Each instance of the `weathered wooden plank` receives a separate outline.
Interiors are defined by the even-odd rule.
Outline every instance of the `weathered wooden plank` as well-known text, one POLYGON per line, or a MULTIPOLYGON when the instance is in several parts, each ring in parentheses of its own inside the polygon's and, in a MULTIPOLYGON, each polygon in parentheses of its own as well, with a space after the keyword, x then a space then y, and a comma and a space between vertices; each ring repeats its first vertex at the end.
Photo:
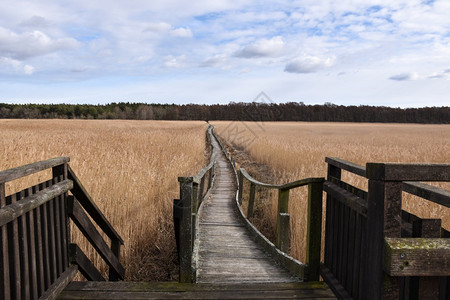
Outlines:
POLYGON ((450 191, 446 190, 420 182, 403 182, 403 190, 411 194, 415 195, 433 202, 450 208, 450 191))
MULTIPOLYGON (((48 246, 49 242, 49 237, 48 226, 49 220, 47 207, 48 201, 39 207, 42 219, 41 222, 41 226, 40 230, 42 233, 42 245, 43 258, 42 256, 43 262, 44 286, 43 291, 47 290, 52 284, 51 280, 50 251, 48 246)), ((52 183, 46 182, 41 189, 42 191, 46 187, 52 183)))
POLYGON ((288 209, 289 205, 289 190, 278 190, 278 206, 277 213, 276 236, 276 244, 277 248, 286 253, 289 251, 290 226, 288 209), (287 219, 288 220, 282 220, 282 218, 287 219))
MULTIPOLYGON (((8 250, 10 254, 9 259, 9 265, 11 288, 11 299, 21 299, 22 285, 21 275, 20 260, 19 235, 18 223, 19 221, 18 219, 14 219, 7 225, 8 237, 8 250)), ((7 207, 16 203, 17 195, 18 194, 14 194, 6 198, 7 207)))
POLYGON ((365 177, 366 175, 366 168, 363 166, 341 159, 333 157, 325 157, 325 162, 339 169, 345 170, 352 173, 365 177))
POLYGON ((391 276, 450 276, 450 240, 438 238, 386 238, 384 246, 383 267, 384 271, 391 276))
POLYGON ((348 191, 329 181, 326 181, 323 186, 323 188, 327 193, 332 195, 334 199, 335 199, 341 202, 345 205, 351 208, 361 214, 365 216, 367 215, 367 201, 364 199, 359 197, 348 191))
POLYGON ((166 282, 71 282, 66 288, 59 297, 59 299, 79 299, 83 298, 96 299, 202 299, 250 299, 254 298, 259 299, 335 299, 334 295, 324 282, 285 283, 273 283, 253 284, 246 282, 243 284, 204 284, 200 283, 195 285, 166 282))
POLYGON ((115 270, 120 278, 122 279, 124 278, 125 270, 117 258, 112 252, 103 239, 90 220, 84 212, 80 205, 75 201, 70 201, 68 208, 68 213, 69 215, 80 230, 87 239, 109 266, 115 270))
MULTIPOLYGON (((368 294, 370 299, 378 299, 383 297, 390 298, 399 298, 399 285, 398 278, 386 276, 383 272, 383 246, 385 237, 392 237, 394 238, 401 237, 401 200, 402 186, 401 182, 392 182, 369 179, 368 210, 368 222, 367 237, 368 237, 367 254, 368 258, 366 268, 370 273, 370 277, 366 278, 364 291, 368 294)), ((367 163, 367 168, 368 172, 372 172, 373 166, 367 163)))
MULTIPOLYGON (((121 243, 119 240, 115 239, 111 241, 111 250, 114 255, 120 260, 120 253, 121 243)), ((111 269, 110 268, 109 276, 109 280, 112 281, 117 281, 121 279, 116 275, 118 274, 111 269)))
MULTIPOLYGON (((10 291, 10 280, 9 273, 10 275, 9 266, 8 237, 7 226, 0 226, 0 274, 1 278, 0 283, 0 298, 6 299, 10 299, 11 296, 10 291)), ((0 208, 2 208, 6 205, 5 185, 4 183, 0 183, 0 208)))
POLYGON ((252 182, 250 185, 250 190, 248 203, 247 218, 249 219, 253 218, 254 205, 256 189, 256 185, 252 182))
POLYGON ((83 252, 76 244, 69 244, 69 257, 70 263, 78 266, 78 269, 87 280, 94 281, 105 281, 105 280, 89 259, 83 252))
POLYGON ((61 274, 51 286, 43 293, 39 299, 46 299, 50 300, 52 299, 56 299, 58 296, 64 289, 73 279, 77 273, 77 271, 78 271, 76 266, 69 266, 71 267, 67 268, 65 272, 61 274))
POLYGON ((23 199, 16 202, 16 201, 0 209, 0 227, 16 219, 20 216, 30 211, 35 208, 40 206, 50 200, 70 190, 72 186, 72 182, 69 180, 65 180, 46 189, 38 192, 23 199))
POLYGON ((345 289, 351 293, 353 286, 353 276, 355 260, 354 249, 355 251, 356 228, 357 227, 356 220, 356 212, 348 208, 349 220, 348 234, 347 253, 347 264, 348 266, 346 271, 345 284, 345 289))
POLYGON ((179 282, 192 283, 194 280, 194 273, 192 268, 193 260, 192 262, 193 240, 193 231, 194 233, 192 214, 193 213, 192 206, 192 198, 193 186, 192 177, 179 177, 178 180, 180 184, 180 205, 182 212, 180 222, 180 239, 179 258, 180 262, 179 273, 179 282))
POLYGON ((73 181, 73 188, 71 188, 71 192, 80 203, 83 207, 104 232, 106 233, 111 240, 118 239, 123 246, 123 240, 100 210, 91 197, 78 178, 73 170, 68 165, 68 178, 73 181))
POLYGON ((55 227, 55 218, 54 203, 55 199, 53 199, 45 204, 48 215, 48 220, 47 227, 49 241, 46 245, 49 250, 50 266, 50 271, 49 269, 52 284, 56 280, 57 276, 57 254, 56 250, 55 227))
POLYGON ((450 181, 450 164, 417 164, 407 163, 409 164, 401 163, 366 163, 367 174, 366 175, 369 179, 385 181, 450 181))
MULTIPOLYGON (((42 229, 41 231, 42 226, 41 222, 42 218, 41 213, 41 207, 39 207, 34 209, 34 222, 32 226, 34 225, 35 238, 36 256, 36 261, 37 275, 36 273, 37 283, 38 295, 40 295, 44 292, 45 288, 44 269, 44 263, 43 244, 42 229)), ((40 185, 33 187, 33 193, 39 192, 40 185)))
MULTIPOLYGON (((200 246, 198 262, 197 282, 216 282, 220 283, 241 282, 249 283, 256 282, 291 282, 299 279, 291 276, 286 270, 276 265, 273 260, 264 253, 256 242, 253 235, 248 232, 247 227, 240 219, 236 201, 236 179, 223 153, 219 152, 216 157, 216 175, 213 192, 208 200, 204 203, 199 232, 200 246)), ((253 186, 252 197, 256 192, 256 185, 253 186)))
MULTIPOLYGON (((26 221, 28 213, 18 218, 19 245, 20 253, 21 280, 22 281, 21 285, 22 289, 21 294, 26 299, 30 299, 30 292, 31 288, 30 286, 29 267, 28 244, 28 233, 26 221)), ((17 200, 22 200, 25 196, 25 191, 20 191, 22 192, 17 193, 17 200)))
POLYGON ((47 160, 29 164, 22 166, 2 171, 0 171, 0 183, 4 183, 10 181, 26 176, 33 174, 46 169, 52 168, 52 167, 66 163, 70 161, 70 157, 58 157, 60 158, 55 158, 47 160))
POLYGON ((331 271, 330 269, 323 265, 321 265, 321 268, 320 273, 322 277, 327 284, 331 289, 338 297, 340 299, 350 300, 353 299, 339 281, 334 275, 331 271))
POLYGON ((281 283, 266 283, 260 284, 256 283, 252 284, 213 284, 201 283, 193 285, 193 284, 170 282, 129 282, 123 281, 117 282, 73 281, 65 288, 64 292, 69 291, 92 291, 105 290, 118 292, 123 291, 135 290, 176 292, 189 291, 224 291, 231 290, 238 291, 242 290, 251 291, 257 291, 263 289, 275 291, 284 290, 329 290, 327 286, 324 282, 303 282, 281 283))
POLYGON ((308 203, 307 226, 306 263, 309 265, 307 279, 311 281, 318 281, 319 279, 321 250, 322 230, 322 209, 323 205, 322 201, 323 195, 323 181, 318 183, 312 183, 308 185, 308 203))

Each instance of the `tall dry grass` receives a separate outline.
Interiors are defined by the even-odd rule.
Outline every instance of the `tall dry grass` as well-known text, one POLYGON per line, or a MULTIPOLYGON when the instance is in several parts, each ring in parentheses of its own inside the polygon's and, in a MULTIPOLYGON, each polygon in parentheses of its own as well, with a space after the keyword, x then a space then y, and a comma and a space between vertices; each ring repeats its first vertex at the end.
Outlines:
MULTIPOLYGON (((247 153, 250 158, 240 155, 241 159, 237 158, 237 165, 251 166, 255 171, 254 176, 260 179, 280 184, 308 177, 326 177, 327 166, 324 160, 326 156, 337 157, 365 166, 366 162, 407 162, 450 163, 450 125, 377 124, 323 123, 281 122, 276 123, 236 122, 213 122, 219 135, 236 149, 240 149, 247 153), (252 166, 251 160, 260 165, 270 166, 270 170, 258 172, 259 168, 252 166)), ((289 210, 291 214, 291 254, 304 262, 306 231, 307 188, 300 188, 291 191, 289 210)), ((450 210, 443 207, 421 199, 404 194, 403 208, 422 217, 431 217, 442 218, 444 227, 450 228, 450 210)), ((259 226, 271 227, 265 232, 272 232, 275 226, 277 202, 276 192, 269 194, 271 200, 263 204, 265 211, 260 213, 268 219, 259 226)), ((343 179, 362 188, 366 188, 366 180, 343 171, 343 179)), ((445 188, 450 189, 450 184, 439 184, 445 188)))
MULTIPOLYGON (((0 170, 6 169, 58 156, 69 156, 71 166, 108 220, 112 223, 125 242, 121 255, 121 260, 127 271, 126 276, 127 280, 169 280, 176 277, 175 248, 172 220, 172 199, 177 198, 179 193, 177 177, 195 175, 205 165, 205 132, 206 126, 204 122, 130 121, 78 120, 0 120, 0 170)), ((37 175, 13 182, 7 186, 7 193, 13 193, 50 177, 48 171, 37 175)), ((71 239, 81 244, 85 252, 95 260, 95 264, 106 270, 92 248, 87 246, 82 235, 72 229, 73 235, 71 239)))

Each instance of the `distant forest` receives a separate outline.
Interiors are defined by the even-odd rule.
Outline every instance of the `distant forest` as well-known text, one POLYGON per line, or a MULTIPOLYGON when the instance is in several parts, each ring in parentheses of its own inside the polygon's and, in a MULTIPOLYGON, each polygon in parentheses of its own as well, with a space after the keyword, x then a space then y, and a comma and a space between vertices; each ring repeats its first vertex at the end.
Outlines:
POLYGON ((211 105, 189 104, 182 105, 168 104, 120 103, 113 103, 102 105, 46 104, 10 104, 0 103, 0 118, 53 119, 57 118, 68 119, 126 119, 149 120, 222 120, 257 121, 318 121, 341 122, 371 122, 394 123, 419 123, 450 124, 450 107, 398 108, 379 106, 345 106, 328 103, 321 105, 306 105, 302 102, 292 102, 276 104, 272 103, 256 103, 231 102, 227 104, 215 104, 211 105))

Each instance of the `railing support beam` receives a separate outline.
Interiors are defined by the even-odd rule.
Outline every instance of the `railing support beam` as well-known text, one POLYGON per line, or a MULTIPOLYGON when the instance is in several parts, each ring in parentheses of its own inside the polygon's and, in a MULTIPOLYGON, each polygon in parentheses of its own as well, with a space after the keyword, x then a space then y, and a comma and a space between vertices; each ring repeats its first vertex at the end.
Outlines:
POLYGON ((180 243, 179 256, 180 260, 179 279, 179 283, 192 283, 194 278, 193 276, 192 263, 193 228, 192 217, 193 209, 192 211, 193 201, 193 177, 179 177, 178 180, 180 183, 180 202, 179 202, 181 211, 180 230, 180 243))
POLYGON ((248 219, 253 218, 254 207, 254 203, 256 190, 256 185, 253 183, 251 183, 250 186, 250 192, 248 204, 247 217, 248 219))
POLYGON ((317 183, 310 183, 308 186, 308 203, 307 226, 307 236, 306 259, 306 263, 309 265, 307 279, 310 281, 319 281, 321 246, 322 218, 323 182, 319 182, 317 183))
POLYGON ((290 218, 288 213, 289 209, 288 210, 289 202, 289 189, 280 189, 278 192, 278 209, 277 214, 276 237, 276 247, 282 251, 288 254, 290 243, 290 224, 289 220, 290 218))

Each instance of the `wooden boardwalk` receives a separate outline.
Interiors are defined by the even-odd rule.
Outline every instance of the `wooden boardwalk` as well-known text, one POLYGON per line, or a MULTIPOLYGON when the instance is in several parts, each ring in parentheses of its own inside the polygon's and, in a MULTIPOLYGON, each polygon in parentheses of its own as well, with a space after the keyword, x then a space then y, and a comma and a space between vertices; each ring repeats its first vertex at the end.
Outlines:
POLYGON ((196 263, 197 269, 197 284, 165 282, 71 282, 60 295, 57 299, 336 299, 335 295, 324 282, 303 282, 273 261, 269 255, 262 250, 239 218, 235 200, 236 194, 236 180, 232 169, 217 141, 212 139, 212 144, 216 160, 215 178, 214 185, 211 195, 205 202, 199 223, 199 249, 196 263))
POLYGON ((197 266, 197 282, 202 283, 278 283, 299 282, 298 278, 291 276, 287 270, 277 265, 273 261, 258 245, 239 218, 235 200, 236 194, 236 180, 232 169, 216 140, 211 141, 216 154, 216 177, 212 194, 205 202, 199 224, 199 252, 197 266))

